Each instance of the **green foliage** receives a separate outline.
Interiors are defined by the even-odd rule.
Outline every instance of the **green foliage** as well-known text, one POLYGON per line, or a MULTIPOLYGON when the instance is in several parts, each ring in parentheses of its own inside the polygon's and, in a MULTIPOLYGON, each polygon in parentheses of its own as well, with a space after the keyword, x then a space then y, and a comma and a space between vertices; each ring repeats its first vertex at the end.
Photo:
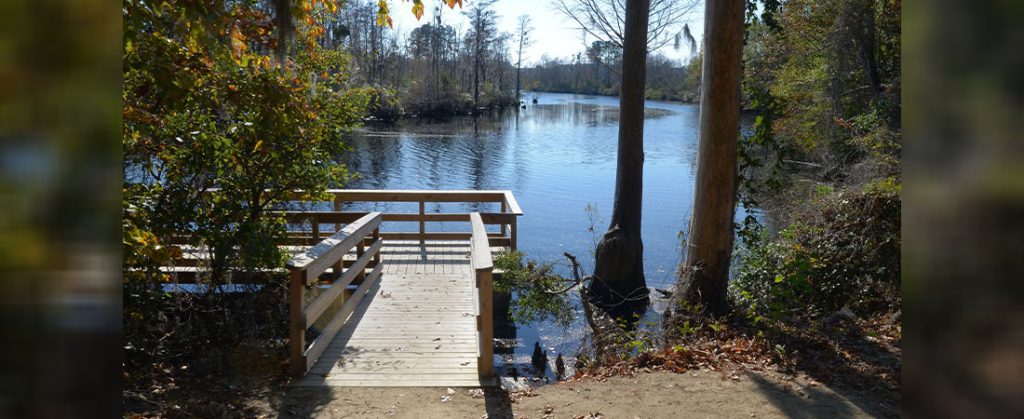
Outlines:
MULTIPOLYGON (((596 40, 587 50, 585 54, 580 54, 570 59, 551 59, 544 57, 539 64, 532 68, 524 68, 522 73, 524 85, 535 91, 580 93, 618 96, 620 86, 620 76, 622 61, 620 48, 596 40)), ((682 64, 661 54, 648 55, 646 75, 646 83, 645 98, 652 100, 670 100, 696 103, 699 98, 702 59, 697 55, 687 63, 682 64)))
POLYGON ((363 90, 368 93, 369 99, 367 113, 374 119, 385 122, 393 122, 399 119, 404 114, 404 110, 400 100, 397 94, 394 90, 380 87, 368 87, 363 90))
POLYGON ((817 215, 806 222, 789 226, 774 239, 770 238, 766 229, 758 228, 753 240, 748 240, 740 254, 742 268, 732 286, 740 302, 747 304, 753 317, 765 315, 775 319, 817 317, 847 306, 862 313, 877 312, 898 307, 900 263, 900 197, 891 189, 878 188, 867 192, 849 191, 833 195, 824 200, 817 215))
POLYGON ((160 261, 149 255, 151 242, 166 243, 174 236, 186 237, 189 243, 210 249, 206 272, 212 284, 220 284, 233 269, 252 270, 281 267, 285 256, 276 246, 285 226, 282 219, 267 212, 286 199, 289 192, 300 188, 315 196, 329 186, 341 186, 349 176, 344 166, 334 163, 345 148, 339 137, 360 121, 367 100, 363 92, 345 90, 347 58, 343 52, 321 49, 315 39, 324 31, 313 17, 338 9, 336 2, 303 2, 292 11, 296 20, 305 20, 285 62, 277 62, 270 54, 278 44, 272 17, 258 5, 246 3, 155 3, 128 1, 124 2, 123 89, 123 127, 125 224, 144 230, 126 237, 126 267, 147 268, 160 261))
POLYGON ((865 313, 894 307, 899 298, 900 189, 899 62, 899 0, 844 0, 829 2, 794 0, 784 2, 761 1, 760 16, 749 6, 744 61, 744 94, 758 114, 752 134, 740 140, 740 197, 744 205, 764 209, 777 233, 748 216, 738 232, 743 248, 739 251, 740 267, 733 285, 734 296, 748 307, 752 320, 815 317, 847 306, 865 313))
POLYGON ((625 332, 613 335, 613 341, 620 349, 618 356, 622 359, 627 359, 631 357, 635 357, 643 353, 654 351, 660 348, 660 335, 656 332, 656 328, 649 324, 641 328, 633 328, 619 327, 625 332))
POLYGON ((566 285, 572 282, 552 273, 553 265, 549 263, 538 266, 533 260, 523 264, 523 253, 516 251, 503 251, 495 255, 494 268, 501 271, 500 275, 496 275, 494 287, 497 292, 513 292, 513 298, 510 310, 513 321, 524 324, 548 320, 567 327, 572 322, 574 315, 568 294, 571 288, 566 285))
POLYGON ((805 161, 832 162, 837 165, 847 164, 867 155, 884 160, 895 171, 899 154, 900 62, 900 2, 891 0, 846 0, 827 2, 793 0, 788 2, 762 1, 761 20, 754 15, 754 8, 748 9, 748 27, 744 54, 746 95, 762 116, 771 135, 754 134, 762 139, 757 142, 784 153, 786 158, 805 161))

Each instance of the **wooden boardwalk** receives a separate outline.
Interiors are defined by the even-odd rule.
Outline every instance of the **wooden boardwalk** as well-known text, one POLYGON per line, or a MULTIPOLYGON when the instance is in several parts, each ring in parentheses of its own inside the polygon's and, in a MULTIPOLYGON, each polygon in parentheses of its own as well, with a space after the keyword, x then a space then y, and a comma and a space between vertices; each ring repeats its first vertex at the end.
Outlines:
POLYGON ((333 195, 333 211, 323 211, 325 201, 309 201, 301 191, 295 192, 296 209, 280 213, 288 222, 287 235, 282 245, 308 245, 305 250, 294 254, 286 264, 289 276, 289 363, 297 386, 477 386, 493 384, 493 252, 495 248, 517 249, 517 218, 523 214, 511 191, 353 190, 329 190, 326 195, 333 195), (418 204, 418 213, 342 211, 343 204, 355 202, 418 204), (431 203, 464 203, 476 211, 465 213, 425 212, 431 203), (469 224, 470 231, 429 231, 427 226, 437 223, 469 224), (418 223, 419 231, 394 231, 381 225, 382 223, 418 223))
MULTIPOLYGON (((524 214, 510 190, 332 190, 313 196, 296 190, 275 214, 286 220, 285 233, 277 245, 292 256, 284 265, 288 276, 289 365, 297 386, 477 386, 493 384, 493 252, 499 249, 517 249, 517 219, 524 214), (351 203, 417 208, 417 212, 342 211, 351 203), (428 204, 461 204, 461 212, 442 212, 439 205, 427 213, 428 204), (418 231, 399 230, 383 223, 418 223, 418 231), (470 226, 470 231, 455 231, 446 223, 470 226), (427 228, 442 222, 442 232, 427 228)), ((182 253, 164 271, 173 274, 177 283, 197 282, 207 275, 211 253, 196 243, 203 242, 186 232, 170 238, 182 253)), ((256 277, 274 272, 255 272, 256 277)))
POLYGON ((307 374, 293 383, 299 386, 427 386, 472 387, 494 384, 493 378, 481 378, 478 367, 477 294, 474 271, 471 266, 469 241, 413 241, 385 240, 380 254, 383 267, 381 277, 368 290, 345 323, 307 374))

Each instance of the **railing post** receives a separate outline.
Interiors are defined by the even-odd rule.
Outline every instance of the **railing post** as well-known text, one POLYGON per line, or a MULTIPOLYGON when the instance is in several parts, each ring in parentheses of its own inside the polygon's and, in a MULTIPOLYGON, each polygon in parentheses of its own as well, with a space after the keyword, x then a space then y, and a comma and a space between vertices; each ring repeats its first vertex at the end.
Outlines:
POLYGON ((304 310, 305 290, 305 270, 293 270, 291 273, 289 299, 290 307, 289 311, 290 323, 290 362, 293 376, 303 376, 306 372, 306 367, 307 363, 304 355, 306 343, 305 336, 307 326, 305 322, 304 310))
MULTIPOLYGON (((372 238, 372 242, 376 243, 380 238, 380 231, 379 226, 373 230, 372 238)), ((375 266, 381 263, 381 256, 380 254, 381 250, 378 250, 375 254, 373 260, 375 266)))
POLYGON ((425 225, 425 202, 422 198, 419 201, 419 211, 420 219, 419 224, 420 244, 425 246, 425 232, 426 234, 425 225))
POLYGON ((511 220, 510 227, 510 249, 514 251, 517 250, 517 217, 513 216, 511 220))
POLYGON ((479 307, 478 330, 481 342, 481 352, 478 361, 479 374, 483 377, 492 377, 495 375, 493 361, 494 348, 493 329, 492 275, 492 269, 477 269, 476 274, 477 285, 479 292, 479 307))
POLYGON ((314 214, 311 218, 311 226, 312 238, 310 242, 311 246, 319 243, 319 217, 314 214))
MULTIPOLYGON (((506 237, 506 235, 507 227, 505 223, 500 223, 500 232, 502 237, 506 237)), ((506 203, 503 199, 501 202, 501 207, 500 211, 503 215, 507 210, 507 205, 506 203)))
MULTIPOLYGON (((357 250, 356 255, 357 261, 365 252, 365 237, 359 241, 357 245, 357 250)), ((365 267, 357 273, 353 282, 354 283, 362 284, 362 283, 365 278, 365 267)))
POLYGON ((493 326, 493 303, 492 298, 493 262, 485 226, 479 213, 474 212, 469 215, 472 231, 470 246, 471 266, 475 274, 476 286, 478 293, 477 333, 480 339, 479 346, 478 369, 480 377, 494 377, 493 355, 494 351, 493 326))
MULTIPOLYGON (((342 202, 340 198, 336 193, 334 196, 333 204, 333 208, 334 212, 340 212, 341 210, 342 202)), ((341 227, 340 223, 336 223, 334 224, 335 232, 336 232, 340 231, 341 227)))

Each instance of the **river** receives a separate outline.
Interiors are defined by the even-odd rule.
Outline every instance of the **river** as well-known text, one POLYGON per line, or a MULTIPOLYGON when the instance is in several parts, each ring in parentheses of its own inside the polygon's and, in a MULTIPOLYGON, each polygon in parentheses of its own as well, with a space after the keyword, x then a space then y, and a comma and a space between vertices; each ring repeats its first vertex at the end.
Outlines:
MULTIPOLYGON (((508 189, 514 193, 524 213, 519 222, 518 248, 531 260, 564 262, 564 251, 578 255, 588 273, 592 267, 594 242, 606 228, 614 193, 618 123, 618 97, 526 92, 523 96, 527 107, 476 117, 458 117, 442 122, 410 119, 392 127, 369 127, 353 134, 347 141, 353 150, 342 160, 361 177, 347 184, 348 188, 375 189, 508 189), (591 219, 596 219, 594 232, 590 230, 591 219), (589 205, 597 211, 586 211, 589 205)), ((672 288, 681 259, 681 232, 686 228, 692 206, 696 158, 699 106, 659 101, 645 101, 643 219, 644 265, 648 285, 657 288, 672 288)), ((518 325, 515 362, 527 361, 537 338, 551 353, 552 362, 556 352, 570 354, 578 347, 583 334, 579 326, 566 331, 554 325, 518 325)), ((400 204, 357 204, 348 208, 415 212, 415 207, 399 208, 400 204)), ((480 210, 479 206, 459 204, 435 204, 426 211, 480 210)), ((744 117, 743 126, 749 128, 752 121, 744 117)), ((736 219, 746 216, 740 208, 736 219)))

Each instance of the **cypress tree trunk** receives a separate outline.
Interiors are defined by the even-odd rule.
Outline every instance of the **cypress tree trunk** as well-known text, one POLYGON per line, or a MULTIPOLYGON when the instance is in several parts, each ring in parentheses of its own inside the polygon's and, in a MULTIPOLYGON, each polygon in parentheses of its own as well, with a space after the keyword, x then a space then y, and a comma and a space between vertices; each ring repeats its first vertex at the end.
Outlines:
POLYGON ((689 302, 701 304, 708 313, 719 313, 725 310, 730 260, 733 246, 733 225, 737 188, 737 143, 739 128, 741 62, 744 25, 744 0, 707 0, 705 14, 705 52, 703 60, 698 155, 695 196, 685 261, 684 278, 680 281, 681 293, 689 302))
POLYGON ((609 229, 597 246, 594 279, 587 291, 587 295, 593 303, 615 317, 627 318, 646 309, 648 297, 643 267, 643 246, 641 238, 641 218, 644 156, 643 147, 643 138, 647 34, 650 0, 628 0, 626 6, 625 34, 623 56, 615 195, 609 229))

